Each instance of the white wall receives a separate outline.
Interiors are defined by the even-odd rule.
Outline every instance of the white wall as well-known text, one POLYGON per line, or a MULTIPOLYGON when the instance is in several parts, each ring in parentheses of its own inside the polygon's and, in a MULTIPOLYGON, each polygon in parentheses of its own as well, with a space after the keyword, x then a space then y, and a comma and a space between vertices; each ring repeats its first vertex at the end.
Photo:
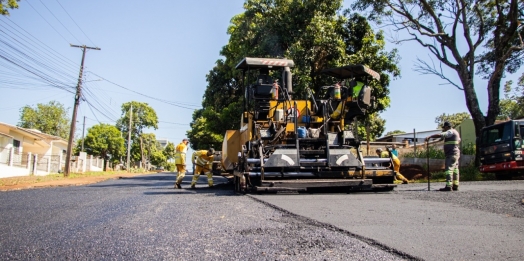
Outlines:
POLYGON ((26 168, 16 167, 10 167, 4 164, 0 164, 0 178, 12 177, 23 176, 29 176, 30 172, 30 170, 26 168))

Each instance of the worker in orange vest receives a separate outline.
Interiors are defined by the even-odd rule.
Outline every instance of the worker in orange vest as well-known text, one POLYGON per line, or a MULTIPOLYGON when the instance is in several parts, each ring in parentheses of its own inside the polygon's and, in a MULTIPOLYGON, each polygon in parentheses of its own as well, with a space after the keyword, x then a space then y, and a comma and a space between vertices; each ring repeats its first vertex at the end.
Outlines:
POLYGON ((186 161, 187 145, 190 141, 186 138, 184 138, 181 143, 176 146, 175 151, 175 162, 177 173, 177 175, 174 187, 175 188, 181 189, 181 184, 186 172, 186 161))
POLYGON ((397 180, 401 180, 403 184, 408 184, 409 182, 409 180, 403 176, 400 172, 400 160, 393 154, 388 150, 389 151, 384 151, 380 148, 377 148, 376 151, 377 155, 382 158, 391 158, 393 162, 393 166, 395 173, 395 179, 397 180))
POLYGON ((206 175, 208 179, 208 183, 209 187, 213 187, 213 180, 212 167, 214 156, 215 149, 211 148, 207 150, 203 150, 195 151, 192 156, 192 162, 195 167, 195 172, 193 173, 193 177, 191 185, 191 188, 195 188, 197 182, 199 177, 202 172, 206 175))

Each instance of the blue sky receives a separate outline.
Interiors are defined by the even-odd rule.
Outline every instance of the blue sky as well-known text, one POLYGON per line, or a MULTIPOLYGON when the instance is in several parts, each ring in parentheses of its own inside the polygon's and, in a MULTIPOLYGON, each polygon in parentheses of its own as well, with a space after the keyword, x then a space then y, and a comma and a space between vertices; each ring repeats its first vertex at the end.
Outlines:
MULTIPOLYGON (((81 137, 84 115, 86 119, 86 129, 98 123, 114 123, 121 115, 120 104, 134 100, 148 103, 156 111, 160 121, 158 130, 150 130, 159 138, 165 138, 177 144, 185 136, 194 109, 199 108, 206 85, 205 76, 220 57, 218 52, 228 41, 227 29, 231 18, 243 11, 244 0, 213 1, 209 0, 179 1, 107 1, 21 0, 19 9, 10 10, 10 17, 0 17, 0 38, 11 44, 16 44, 22 52, 45 64, 49 72, 63 72, 59 84, 53 80, 53 85, 70 87, 56 88, 31 79, 34 75, 0 58, 0 122, 16 125, 19 119, 19 110, 24 106, 58 100, 72 111, 74 98, 73 92, 77 81, 82 53, 80 48, 72 48, 69 44, 93 46, 102 49, 87 51, 85 60, 84 91, 87 96, 87 102, 82 102, 79 110, 76 136, 81 137)), ((388 43, 387 49, 398 48, 401 59, 402 77, 393 81, 391 85, 391 107, 380 116, 386 120, 386 131, 400 130, 408 132, 428 130, 436 128, 435 118, 443 113, 467 112, 463 92, 450 85, 442 85, 443 81, 436 76, 422 75, 412 70, 417 57, 428 60, 429 56, 425 49, 411 42, 398 46, 388 43)), ((487 107, 486 81, 476 80, 476 86, 481 107, 485 111, 487 107)), ((1 42, 0 54, 7 49, 1 42)), ((343 4, 348 8, 351 1, 347 0, 343 4)), ((451 72, 450 78, 458 81, 451 72)))

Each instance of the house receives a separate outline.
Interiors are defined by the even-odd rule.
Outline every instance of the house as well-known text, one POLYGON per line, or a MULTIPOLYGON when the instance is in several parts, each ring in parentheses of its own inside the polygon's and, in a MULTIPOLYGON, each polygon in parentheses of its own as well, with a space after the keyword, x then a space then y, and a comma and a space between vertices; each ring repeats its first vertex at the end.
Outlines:
POLYGON ((157 139, 157 141, 161 146, 161 147, 165 149, 169 142, 169 140, 167 139, 157 139))
POLYGON ((60 137, 55 136, 43 133, 37 130, 24 128, 0 122, 0 177, 24 176, 29 175, 46 175, 50 173, 58 173, 63 169, 65 162, 65 154, 67 147, 68 141, 60 137))
POLYGON ((474 144, 476 143, 476 139, 475 128, 474 123, 472 119, 465 119, 461 124, 454 128, 459 132, 461 138, 461 142, 462 146, 465 146, 469 144, 474 144))

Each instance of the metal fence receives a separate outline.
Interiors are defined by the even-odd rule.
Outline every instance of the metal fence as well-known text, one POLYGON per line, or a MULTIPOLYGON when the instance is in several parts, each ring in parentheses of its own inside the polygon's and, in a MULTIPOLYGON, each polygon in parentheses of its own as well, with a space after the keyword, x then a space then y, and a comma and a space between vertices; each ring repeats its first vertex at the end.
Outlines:
POLYGON ((48 170, 52 173, 59 173, 62 171, 62 167, 61 166, 63 165, 61 161, 60 163, 60 155, 51 155, 50 158, 50 170, 48 170))
MULTIPOLYGON (((50 160, 48 156, 38 155, 36 166, 36 169, 42 171, 48 171, 48 168, 47 170, 49 160, 50 160)), ((34 158, 33 159, 34 161, 34 158)))
POLYGON ((28 167, 29 162, 28 161, 28 153, 13 153, 12 156, 12 166, 21 167, 28 167))

